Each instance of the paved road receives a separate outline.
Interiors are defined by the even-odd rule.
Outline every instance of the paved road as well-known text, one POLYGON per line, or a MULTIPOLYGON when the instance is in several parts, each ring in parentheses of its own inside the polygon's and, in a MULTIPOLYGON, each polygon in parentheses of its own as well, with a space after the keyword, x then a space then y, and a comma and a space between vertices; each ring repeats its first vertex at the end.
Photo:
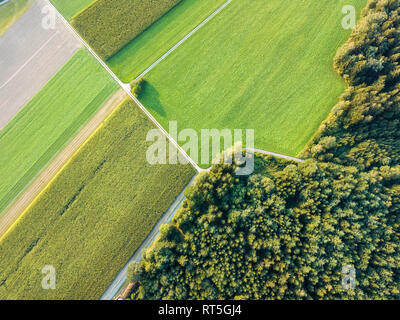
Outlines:
POLYGON ((157 223, 144 241, 121 271, 119 273, 101 297, 100 300, 112 300, 121 290, 126 280, 126 272, 128 267, 131 262, 139 262, 141 259, 143 250, 149 247, 154 241, 160 233, 160 227, 165 224, 171 221, 173 217, 177 211, 180 207, 185 198, 184 192, 189 185, 193 184, 196 177, 195 175, 186 187, 185 187, 172 204, 157 223))
POLYGON ((0 218, 0 239, 18 218, 50 182, 74 154, 112 112, 127 96, 123 90, 119 90, 113 95, 65 147, 45 168, 21 195, 6 211, 0 218))
POLYGON ((15 115, 48 81, 70 58, 81 44, 70 32, 57 16, 55 23, 55 29, 46 30, 42 26, 42 20, 45 15, 41 12, 47 4, 44 0, 38 0, 33 4, 31 8, 0 37, 0 129, 4 127, 15 115))

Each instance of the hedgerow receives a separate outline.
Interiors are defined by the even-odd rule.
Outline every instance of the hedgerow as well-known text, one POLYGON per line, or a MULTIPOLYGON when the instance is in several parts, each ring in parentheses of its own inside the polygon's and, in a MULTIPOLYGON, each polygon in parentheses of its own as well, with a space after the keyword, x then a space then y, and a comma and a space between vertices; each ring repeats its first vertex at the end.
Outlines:
POLYGON ((85 10, 73 17, 71 23, 81 35, 103 59, 107 59, 117 52, 129 42, 137 36, 182 0, 98 0, 91 5, 85 10))
POLYGON ((27 210, 9 232, 0 241, 0 299, 98 299, 149 233, 158 220, 196 172, 191 166, 177 165, 150 165, 146 159, 146 151, 149 144, 146 140, 147 131, 155 127, 132 101, 123 104, 89 140, 27 210), (52 265, 56 272, 56 290, 43 290, 41 284, 44 276, 41 271, 45 265, 52 265))

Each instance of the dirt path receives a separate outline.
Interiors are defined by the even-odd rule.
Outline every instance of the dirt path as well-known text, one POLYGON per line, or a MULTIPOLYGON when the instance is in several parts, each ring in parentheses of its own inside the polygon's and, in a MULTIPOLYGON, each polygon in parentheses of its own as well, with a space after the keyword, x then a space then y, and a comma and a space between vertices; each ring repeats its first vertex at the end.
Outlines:
POLYGON ((42 171, 29 186, 7 210, 0 218, 0 239, 4 236, 9 229, 42 191, 81 146, 95 131, 127 95, 121 88, 113 95, 76 135, 67 145, 42 171))
POLYGON ((285 155, 272 152, 261 149, 255 148, 243 148, 251 152, 257 152, 263 154, 271 155, 278 158, 282 158, 287 160, 291 160, 291 161, 304 163, 305 161, 306 160, 302 159, 285 155))

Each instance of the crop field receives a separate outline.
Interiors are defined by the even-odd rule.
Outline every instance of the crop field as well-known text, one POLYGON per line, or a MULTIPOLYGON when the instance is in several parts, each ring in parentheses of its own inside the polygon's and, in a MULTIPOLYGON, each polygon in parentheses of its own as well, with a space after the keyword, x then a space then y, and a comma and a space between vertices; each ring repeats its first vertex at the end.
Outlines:
POLYGON ((139 76, 144 70, 171 48, 198 25, 227 0, 182 0, 182 1, 122 49, 107 61, 108 65, 121 80, 127 83, 139 76))
POLYGON ((182 0, 98 0, 72 19, 71 23, 78 32, 91 46, 96 52, 100 56, 104 59, 108 59, 151 25, 182 0))
POLYGON ((70 60, 0 132, 0 189, 0 215, 9 204, 26 188, 29 183, 56 154, 109 98, 119 87, 106 72, 88 52, 82 49, 76 52, 70 60))
POLYGON ((367 0, 325 0, 319 1, 299 0, 287 2, 283 7, 281 0, 235 0, 167 58, 146 75, 147 83, 140 98, 141 101, 164 127, 168 128, 168 121, 177 120, 179 128, 208 129, 238 128, 255 130, 255 147, 296 157, 344 92, 345 85, 333 68, 333 58, 338 48, 348 38, 350 31, 342 28, 343 5, 355 5, 358 16, 367 0))
POLYGON ((65 19, 69 21, 73 16, 83 10, 96 0, 49 0, 65 18, 65 19))
POLYGON ((12 0, 0 6, 0 36, 31 6, 34 2, 34 0, 12 0))
POLYGON ((152 228, 196 172, 191 165, 150 165, 146 159, 146 151, 150 143, 146 141, 146 134, 154 126, 131 100, 122 103, 89 140, 82 147, 2 239, 0 243, 0 299, 98 299, 116 275, 143 241, 152 228), (57 281, 56 290, 42 290, 41 283, 43 276, 41 270, 46 265, 51 265, 56 269, 57 281))

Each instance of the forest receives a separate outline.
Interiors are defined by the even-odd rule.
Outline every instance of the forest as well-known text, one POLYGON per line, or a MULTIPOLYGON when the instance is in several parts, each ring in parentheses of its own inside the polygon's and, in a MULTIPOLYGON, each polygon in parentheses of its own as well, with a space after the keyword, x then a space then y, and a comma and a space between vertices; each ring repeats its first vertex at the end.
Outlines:
POLYGON ((195 185, 186 190, 186 200, 170 224, 163 227, 160 237, 144 254, 141 263, 130 265, 128 277, 131 281, 139 281, 140 287, 132 299, 400 299, 400 147, 399 142, 400 38, 400 0, 369 0, 359 22, 346 43, 338 50, 333 66, 349 86, 302 154, 307 160, 302 164, 278 161, 266 156, 256 155, 256 172, 250 176, 235 176, 236 165, 215 165, 211 171, 198 176, 195 185), (343 268, 351 265, 355 270, 355 288, 343 287, 343 268))

